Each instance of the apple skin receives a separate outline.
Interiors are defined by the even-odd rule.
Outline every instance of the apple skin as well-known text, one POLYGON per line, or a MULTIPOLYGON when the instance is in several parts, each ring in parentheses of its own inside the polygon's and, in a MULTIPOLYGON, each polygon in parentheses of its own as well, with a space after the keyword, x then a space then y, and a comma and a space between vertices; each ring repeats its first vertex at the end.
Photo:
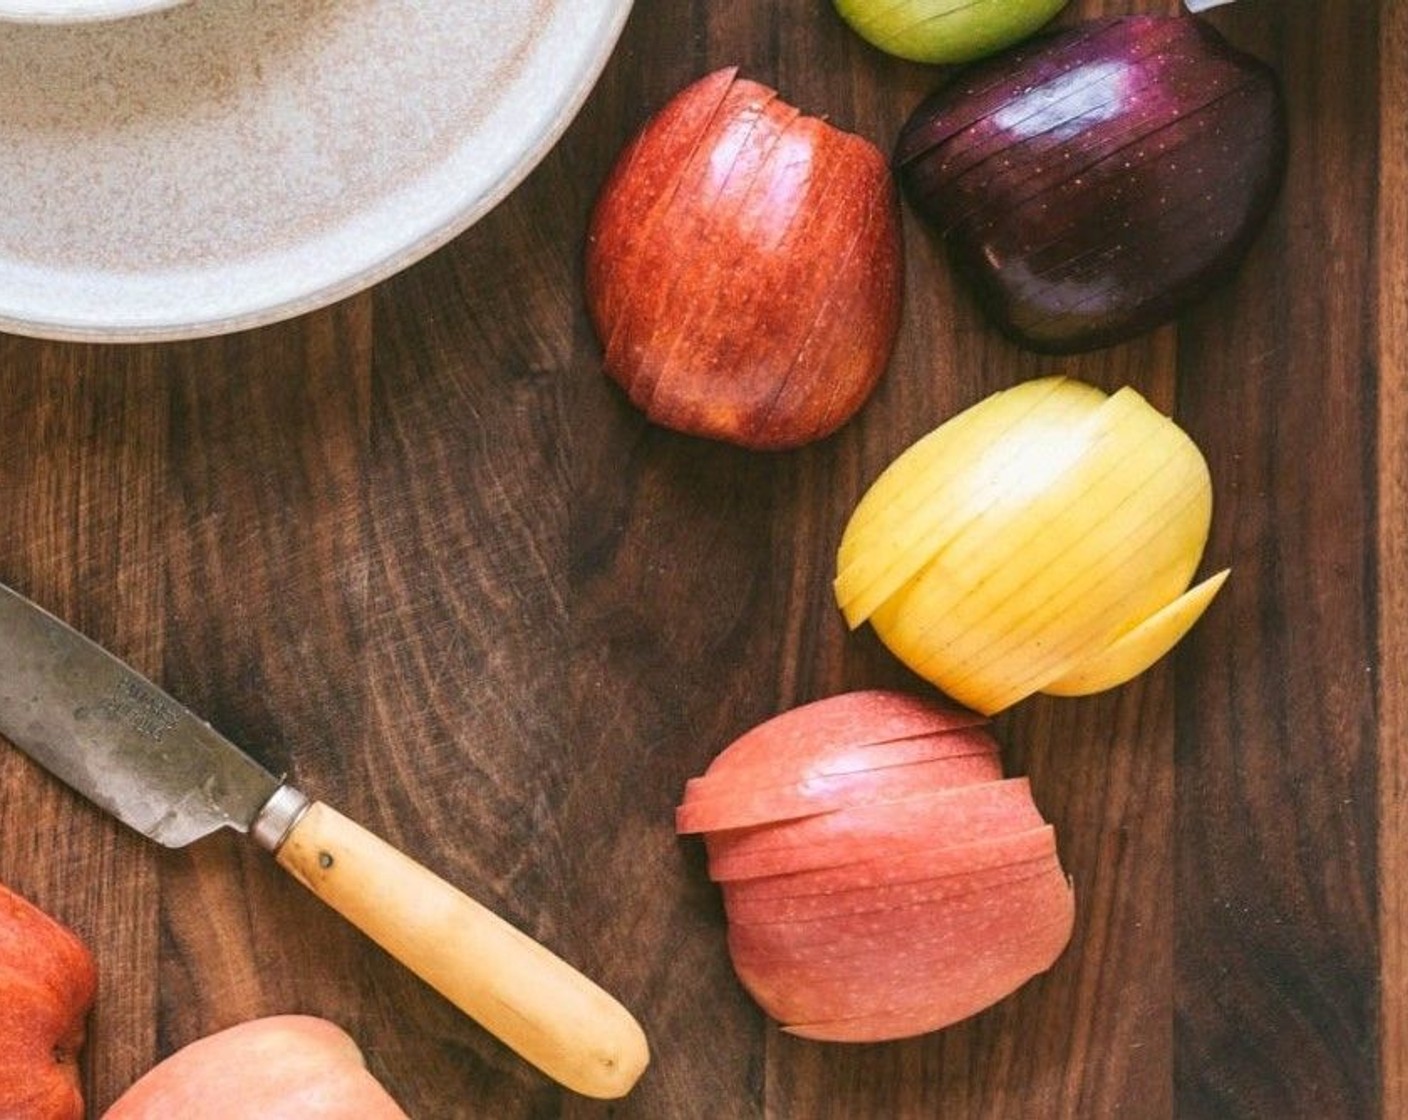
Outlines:
POLYGON ((894 157, 901 183, 916 212, 945 237, 957 268, 969 278, 981 304, 1001 330, 1025 348, 1048 353, 1076 353, 1125 341, 1174 317, 1230 275, 1261 229, 1284 180, 1288 143, 1283 97, 1276 76, 1263 62, 1232 47, 1215 29, 1194 17, 1133 16, 1085 23, 988 59, 921 103, 903 128, 894 157))
POLYGON ((884 52, 912 61, 933 64, 948 64, 968 62, 1007 47, 1039 29, 1065 7, 1067 0, 902 0, 834 0, 838 13, 860 36, 884 52))
POLYGON ((97 973, 91 953, 75 933, 22 897, 0 883, 0 1115, 7 1120, 82 1120, 84 1113, 78 1058, 85 1039, 85 1020, 96 993, 97 973))
POLYGON ((997 745, 983 729, 989 718, 951 704, 892 690, 872 689, 847 692, 793 708, 771 718, 744 733, 716 756, 703 775, 686 783, 686 800, 825 775, 849 773, 874 766, 972 753, 977 742, 994 751, 997 745))
POLYGON ((588 230, 585 269, 587 307, 604 350, 604 368, 651 421, 675 430, 763 451, 796 447, 829 435, 859 409, 885 370, 899 325, 903 267, 898 195, 886 158, 872 143, 786 105, 774 91, 727 69, 712 73, 677 94, 625 148, 603 187, 588 230))
POLYGON ((171 1120, 178 1117, 213 1120, 409 1120, 404 1112, 366 1068, 358 1046, 342 1029, 325 1020, 305 1015, 287 1015, 251 1020, 196 1040, 161 1062, 130 1087, 104 1115, 103 1120, 171 1120))
POLYGON ((936 843, 966 844, 985 837, 1037 828, 1045 823, 1032 801, 1026 777, 941 789, 891 802, 856 805, 808 817, 755 827, 705 833, 711 876, 718 882, 839 866, 858 859, 878 845, 890 856, 935 847, 936 843))
POLYGON ((766 787, 739 794, 687 799, 676 812, 677 833, 704 832, 766 824, 869 803, 900 800, 911 794, 921 794, 935 785, 947 786, 999 780, 1002 776, 1000 757, 995 748, 874 768, 855 772, 815 777, 787 785, 766 787))
POLYGON ((1041 859, 1057 853, 1054 827, 1045 824, 1037 828, 1005 833, 959 844, 945 844, 941 838, 934 838, 937 846, 846 863, 839 866, 764 877, 728 881, 725 890, 725 903, 775 902, 817 894, 836 895, 867 889, 885 890, 894 885, 965 875, 1041 859))
POLYGON ((793 709, 755 727, 719 754, 702 777, 690 781, 677 815, 677 832, 703 832, 710 877, 719 883, 728 924, 727 946, 738 979, 757 1003, 789 1033, 821 1041, 872 1042, 928 1033, 975 1014, 1010 994, 1056 961, 1074 931, 1074 895, 1057 853, 1054 829, 1041 817, 1026 778, 1003 779, 998 748, 979 715, 936 701, 880 690, 842 694, 793 709))

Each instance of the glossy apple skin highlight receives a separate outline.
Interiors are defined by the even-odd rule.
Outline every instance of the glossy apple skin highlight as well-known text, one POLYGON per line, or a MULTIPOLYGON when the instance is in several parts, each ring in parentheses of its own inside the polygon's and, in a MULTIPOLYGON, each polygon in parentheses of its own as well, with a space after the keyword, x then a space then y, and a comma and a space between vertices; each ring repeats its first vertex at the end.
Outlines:
POLYGON ((85 1019, 96 992, 97 974, 92 955, 77 935, 22 897, 0 884, 0 1116, 8 1120, 84 1120, 84 1104, 80 1087, 79 1053, 85 1040, 85 1019))
POLYGON ((1028 348, 1053 354, 1089 350, 1122 341, 1165 322, 1225 278, 1239 263, 1264 223, 1284 177, 1288 143, 1282 94, 1274 72, 1195 17, 1127 17, 1090 22, 994 57, 931 96, 913 113, 898 142, 895 159, 906 197, 947 242, 957 267, 971 280, 980 301, 1003 331, 1028 348))
POLYGON ((586 303, 604 351, 604 369, 653 422, 682 432, 764 450, 796 447, 828 435, 853 415, 872 391, 888 362, 900 318, 902 258, 897 192, 885 158, 871 143, 788 106, 775 92, 728 69, 709 74, 674 97, 625 149, 602 189, 589 229, 586 256, 586 303))

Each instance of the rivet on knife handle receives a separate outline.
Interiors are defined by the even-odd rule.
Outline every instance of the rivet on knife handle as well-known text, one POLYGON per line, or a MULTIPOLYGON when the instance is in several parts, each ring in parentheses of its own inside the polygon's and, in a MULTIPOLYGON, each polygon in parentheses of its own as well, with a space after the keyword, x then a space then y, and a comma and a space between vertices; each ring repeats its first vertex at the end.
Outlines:
POLYGON ((537 942, 355 822, 322 803, 313 803, 300 813, 275 851, 277 862, 307 888, 529 1062, 570 1089, 597 1098, 616 1098, 628 1093, 649 1061, 648 1048, 642 1028, 624 1007, 592 981, 537 942))

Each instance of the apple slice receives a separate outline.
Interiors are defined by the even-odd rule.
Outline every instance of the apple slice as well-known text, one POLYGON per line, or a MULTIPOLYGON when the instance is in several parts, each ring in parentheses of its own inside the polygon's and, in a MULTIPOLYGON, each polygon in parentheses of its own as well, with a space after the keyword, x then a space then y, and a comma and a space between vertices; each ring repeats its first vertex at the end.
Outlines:
POLYGON ((682 808, 704 801, 747 796, 752 793, 855 775, 870 771, 982 755, 1000 759, 998 744, 981 727, 870 744, 844 744, 833 747, 818 747, 814 761, 806 764, 802 773, 789 774, 765 758, 750 766, 738 765, 727 769, 723 774, 715 773, 687 780, 682 808))
POLYGON ((917 905, 977 894, 1026 878, 1053 873, 1061 875, 1059 860, 1054 852, 1038 859, 907 882, 865 885, 847 890, 763 899, 739 897, 726 888, 723 892, 726 912, 730 922, 738 925, 807 922, 858 913, 902 911, 917 905))
POLYGON ((1030 874, 1009 879, 983 890, 959 893, 886 909, 850 911, 807 920, 741 923, 730 923, 728 934, 730 949, 754 958, 776 956, 795 960, 805 954, 810 961, 831 961, 869 954, 900 939, 917 948, 954 944, 965 939, 977 945, 1014 923, 1022 926, 1030 915, 1047 913, 1071 891, 1058 863, 1043 874, 1030 874))
POLYGON ((784 1032, 818 1041, 875 1042, 911 1037, 947 1027, 982 1011, 1016 991, 1032 978, 1051 968, 1069 943, 1075 914, 1072 907, 986 943, 960 965, 928 964, 911 961, 899 962, 898 983, 869 988, 872 996, 882 993, 899 1001, 894 1006, 851 1014, 833 1014, 835 1008, 854 1010, 866 1007, 866 1001, 833 998, 829 1006, 817 1000, 804 1010, 816 1009, 829 1018, 801 1019, 783 1025, 784 1032))
POLYGON ((949 787, 994 781, 1002 778, 1001 760, 995 748, 973 753, 809 778, 802 781, 732 794, 726 793, 689 798, 676 811, 676 833, 683 834, 755 826, 878 801, 892 801, 949 787))
MULTIPOLYGON (((780 99, 774 90, 744 79, 736 79, 729 99, 713 125, 709 159, 698 161, 703 173, 699 182, 682 184, 681 197, 700 200, 701 212, 686 217, 697 232, 674 245, 675 257, 654 280, 659 287, 649 318, 655 323, 654 334, 631 361, 643 374, 630 398, 652 419, 672 415, 672 409, 696 407, 689 395, 690 375, 701 376, 695 352, 708 353, 717 364, 714 375, 730 377, 730 387, 745 397, 744 383, 732 381, 735 376, 762 380, 763 371, 740 363, 747 339, 737 330, 745 288, 718 283, 719 275, 738 275, 749 269, 756 244, 803 235, 795 207, 788 215, 788 229, 770 230, 778 215, 759 211, 758 200, 778 177, 777 168, 799 158, 788 134, 802 125, 800 110, 780 99), (730 111, 737 95, 746 94, 746 103, 730 111)), ((792 290, 781 298, 804 302, 804 296, 792 290)), ((619 356, 607 353, 613 368, 631 368, 615 365, 619 356)))
MULTIPOLYGON (((860 690, 832 696, 788 710, 750 729, 717 755, 702 777, 691 782, 690 788, 715 793, 735 790, 741 786, 772 785, 816 775, 846 771, 831 768, 839 756, 849 756, 855 748, 981 727, 989 721, 986 717, 941 701, 890 690, 860 690)), ((950 751, 937 751, 928 757, 971 752, 971 740, 956 739, 950 751)))
POLYGON ((1045 909, 1033 911, 1014 909, 956 931, 949 941, 920 941, 900 933, 888 938, 882 948, 840 958, 817 949, 786 956, 754 953, 730 943, 730 953, 739 979, 759 1003, 785 1027, 928 1009, 924 1024, 908 1033, 934 1030, 971 1015, 1013 991, 1033 975, 1050 967, 1069 939, 1074 919, 1074 898, 1062 880, 1044 900, 1045 909))
POLYGON ((991 836, 1036 828, 1045 823, 1032 801, 1027 778, 1016 778, 953 788, 902 800, 851 807, 782 823, 704 834, 711 878, 720 881, 838 866, 868 858, 880 847, 889 855, 940 846, 944 842, 960 844, 991 836))
POLYGON ((1076 669, 1057 680, 1045 684, 1040 691, 1059 696, 1087 695, 1118 686, 1143 672, 1170 651, 1202 615, 1231 572, 1225 569, 1196 586, 1124 634, 1099 654, 1080 663, 1076 669))
POLYGON ((725 68, 709 74, 694 84, 692 96, 672 98, 629 144, 608 176, 588 234, 586 300, 594 321, 622 325, 623 294, 635 290, 638 274, 651 275, 661 266, 646 250, 656 248, 655 239, 642 237, 637 253, 611 254, 591 251, 604 231, 625 227, 647 233, 669 208, 678 192, 683 175, 693 164, 701 142, 734 83, 737 68, 725 68))
POLYGON ((841 892, 867 887, 929 880, 1039 859, 1057 852, 1054 826, 1046 826, 982 838, 975 841, 885 855, 832 867, 757 878, 729 880, 721 884, 727 901, 763 901, 841 892))
MULTIPOLYGON (((636 406, 645 409, 654 395, 656 383, 665 371, 667 354, 681 315, 697 314, 698 304, 677 299, 677 293, 689 291, 717 267, 719 254, 728 250, 718 241, 718 230, 740 210, 777 139, 779 124, 797 112, 779 101, 775 92, 757 83, 735 78, 709 121, 698 152, 684 164, 654 224, 671 232, 669 238, 646 238, 633 231, 627 256, 635 258, 635 270, 623 274, 641 294, 635 303, 617 296, 617 318, 604 341, 605 360, 636 406)), ((701 100, 712 103, 714 91, 710 85, 701 100)))
POLYGON ((856 628, 930 562, 1000 491, 1000 482, 1028 461, 1034 431, 1050 432, 1053 439, 1069 440, 1071 429, 1107 398, 1096 388, 1061 376, 1038 379, 992 395, 940 426, 901 454, 866 492, 842 535, 834 591, 850 628, 856 628))

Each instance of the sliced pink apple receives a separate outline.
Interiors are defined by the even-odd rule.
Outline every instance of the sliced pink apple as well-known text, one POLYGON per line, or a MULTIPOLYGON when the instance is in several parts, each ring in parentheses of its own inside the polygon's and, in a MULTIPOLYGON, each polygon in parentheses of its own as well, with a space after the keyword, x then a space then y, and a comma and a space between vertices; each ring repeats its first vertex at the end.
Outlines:
POLYGON ((846 890, 776 898, 739 898, 725 886, 724 899, 728 921, 738 925, 811 922, 843 915, 905 911, 916 906, 979 895, 992 889, 1040 875, 1061 874, 1059 861, 1054 852, 1038 859, 907 882, 866 885, 846 890))
POLYGON ((704 834, 711 878, 721 881, 839 866, 873 857, 878 845, 890 855, 939 847, 945 843, 964 844, 986 837, 1036 828, 1045 823, 1032 800, 1026 777, 957 787, 902 800, 851 807, 781 823, 704 834))
MULTIPOLYGON (((911 1037, 943 1028, 975 1015, 1016 991, 1032 978, 1050 969, 1068 945, 1073 926, 1073 909, 986 945, 959 968, 925 971, 918 983, 912 973, 903 1005, 861 1014, 787 1023, 782 1028, 789 1034, 820 1041, 872 1042, 911 1037)), ((865 1001, 851 1001, 850 1007, 862 1007, 865 1001)))
POLYGON ((1044 825, 1037 828, 982 838, 968 843, 921 849, 829 867, 771 876, 730 880, 721 884, 727 899, 750 902, 836 893, 876 886, 928 880, 1029 861, 1057 854, 1054 826, 1044 825))
POLYGON ((872 802, 890 801, 950 787, 1001 780, 1002 763, 996 749, 974 753, 810 778, 788 784, 754 789, 732 794, 690 797, 676 810, 676 832, 683 834, 761 825, 872 802))
POLYGON ((1051 892, 1046 910, 1006 915, 1005 921, 937 943, 896 935, 883 950, 840 958, 806 952, 783 958, 729 946, 735 969, 743 984, 768 1013, 790 1028, 906 1011, 922 1021, 905 1034, 935 1030, 966 1017, 995 1002, 1050 965, 1068 941, 1073 925, 1073 898, 1068 890, 1051 892))
MULTIPOLYGON (((717 780, 756 782, 759 776, 774 775, 762 784, 776 784, 817 773, 836 772, 825 768, 834 759, 860 747, 986 726, 987 717, 935 700, 887 690, 865 690, 841 694, 791 709, 770 719, 742 735, 720 753, 697 782, 712 785, 717 780)), ((969 746, 957 743, 951 753, 970 753, 969 746)))
POLYGON ((928 946, 978 947, 1010 928, 1020 928, 1035 915, 1044 915, 1063 904, 1071 890, 1058 864, 1047 873, 1016 878, 981 891, 973 891, 885 909, 836 914, 808 920, 729 924, 728 937, 730 950, 756 959, 775 956, 794 961, 804 955, 811 961, 838 961, 887 951, 898 939, 919 951, 928 946))

